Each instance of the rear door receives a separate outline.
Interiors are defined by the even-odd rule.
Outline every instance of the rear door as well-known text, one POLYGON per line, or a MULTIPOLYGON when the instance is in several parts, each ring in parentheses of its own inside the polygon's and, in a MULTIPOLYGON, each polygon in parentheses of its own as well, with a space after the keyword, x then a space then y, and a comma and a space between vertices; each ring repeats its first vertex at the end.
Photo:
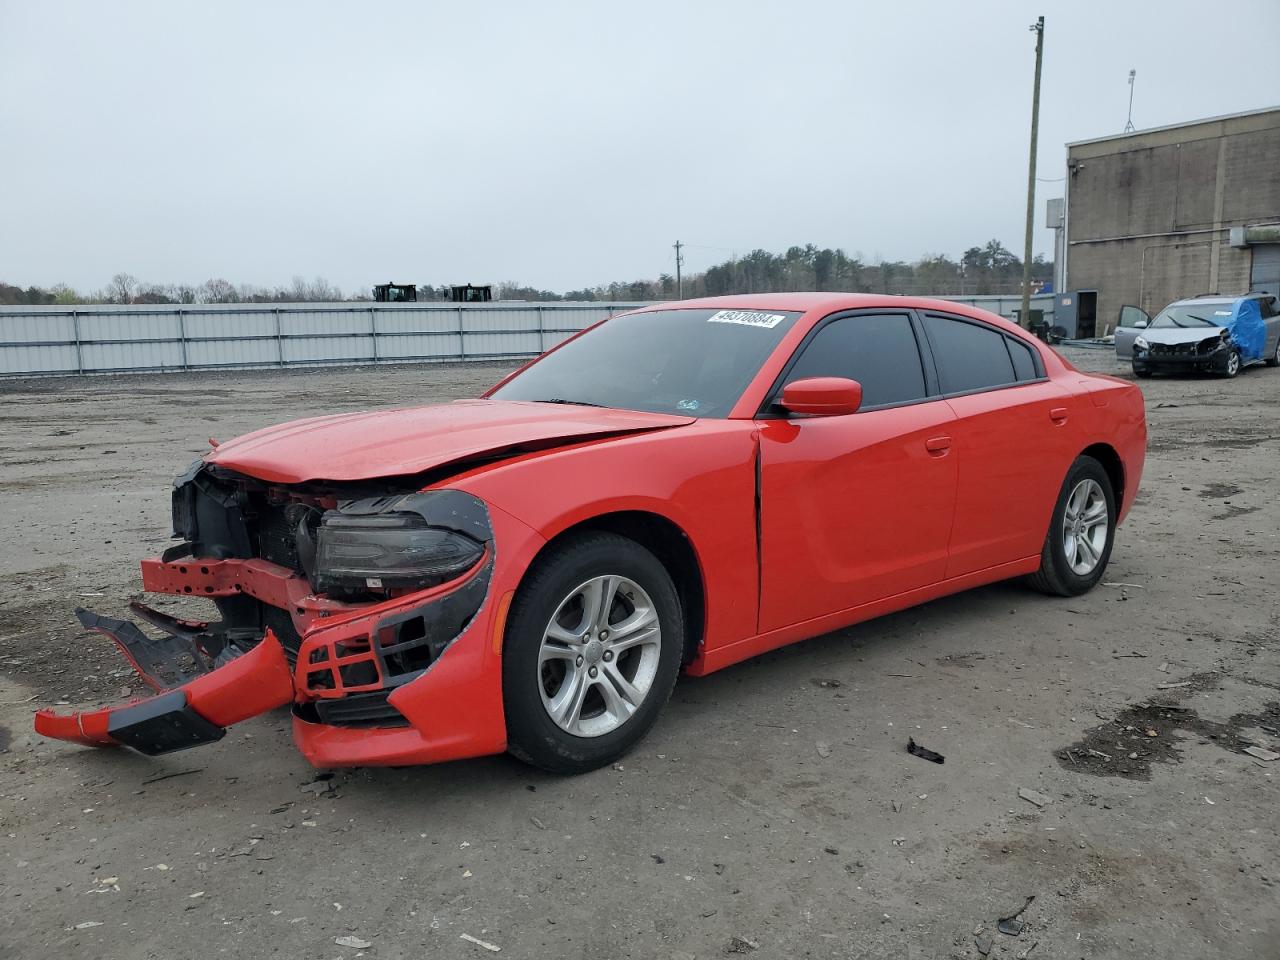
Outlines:
POLYGON ((957 418, 952 429, 958 472, 955 518, 951 532, 946 577, 951 578, 1033 556, 1041 551, 1053 508, 1068 467, 1075 454, 1077 429, 1070 416, 1074 395, 1047 378, 1037 350, 1020 339, 982 321, 930 312, 923 319, 942 393, 957 418))
POLYGON ((943 578, 957 482, 956 462, 950 451, 954 412, 939 396, 933 372, 921 359, 919 321, 908 311, 874 311, 829 317, 809 335, 771 394, 775 400, 786 383, 818 375, 854 378, 863 386, 863 407, 854 415, 807 417, 766 413, 760 422, 761 633, 829 614, 935 582, 943 578))

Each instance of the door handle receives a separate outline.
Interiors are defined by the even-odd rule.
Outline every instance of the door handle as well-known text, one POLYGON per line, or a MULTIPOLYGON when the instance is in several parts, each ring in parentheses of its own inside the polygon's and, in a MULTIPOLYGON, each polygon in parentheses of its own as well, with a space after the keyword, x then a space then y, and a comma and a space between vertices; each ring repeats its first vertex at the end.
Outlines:
POLYGON ((927 451, 932 454, 939 455, 943 454, 950 448, 952 440, 950 436, 943 435, 927 439, 925 445, 927 451))
POLYGON ((1066 422, 1068 415, 1068 409, 1064 407, 1052 408, 1049 412, 1050 419, 1056 424, 1060 425, 1066 422))

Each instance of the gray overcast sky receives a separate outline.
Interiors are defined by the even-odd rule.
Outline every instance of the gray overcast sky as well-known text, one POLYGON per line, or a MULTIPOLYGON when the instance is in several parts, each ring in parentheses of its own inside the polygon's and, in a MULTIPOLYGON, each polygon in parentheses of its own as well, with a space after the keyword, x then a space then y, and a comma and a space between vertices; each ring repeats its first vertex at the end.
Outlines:
MULTIPOLYGON (((672 271, 672 241, 688 241, 687 269, 697 270, 736 252, 810 242, 895 259, 963 249, 993 237, 1021 252, 1035 14, 1047 16, 1039 177, 1063 177, 1063 142, 1120 132, 1125 121, 1128 69, 1138 69, 1134 119, 1139 128, 1274 105, 1280 95, 1274 64, 1280 9, 1276 0, 1162 0, 1158 3, 864 3, 847 0, 766 2, 256 3, 77 3, 0 0, 0 281, 98 288, 123 269, 147 281, 200 283, 213 276, 268 286, 319 273, 349 292, 387 279, 454 283, 512 281, 558 290, 672 271)), ((1061 195, 1062 183, 1038 185, 1036 249, 1048 254, 1052 237, 1042 226, 1044 197, 1061 195)))

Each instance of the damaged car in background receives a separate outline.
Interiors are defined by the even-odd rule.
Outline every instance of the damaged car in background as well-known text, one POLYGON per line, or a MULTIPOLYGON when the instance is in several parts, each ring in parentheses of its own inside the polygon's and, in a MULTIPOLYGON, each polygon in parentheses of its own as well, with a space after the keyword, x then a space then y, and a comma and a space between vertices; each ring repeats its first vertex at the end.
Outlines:
POLYGON ((1280 315, 1276 309, 1276 298, 1263 292, 1240 297, 1206 296, 1177 301, 1168 305, 1152 320, 1136 307, 1126 306, 1121 313, 1124 320, 1115 333, 1114 341, 1118 359, 1130 359, 1134 375, 1145 378, 1155 373, 1192 372, 1210 372, 1229 378, 1236 377, 1244 367, 1257 363, 1280 367, 1280 315))
POLYGON ((218 741, 234 723, 287 705, 298 748, 317 767, 430 763, 508 751, 547 770, 576 773, 609 763, 635 744, 654 723, 681 670, 700 676, 783 645, 979 585, 1021 576, 1046 593, 1065 596, 1089 591, 1103 576, 1118 528, 1137 496, 1147 442, 1142 396, 1129 382, 1082 373, 1025 331, 992 314, 946 301, 852 294, 777 294, 680 302, 615 316, 563 342, 473 401, 316 418, 272 427, 220 444, 176 479, 172 495, 173 547, 141 564, 144 591, 207 600, 216 616, 194 621, 134 602, 131 621, 80 610, 82 625, 112 638, 156 695, 93 711, 36 714, 43 735, 93 746, 127 746, 150 756, 218 741))

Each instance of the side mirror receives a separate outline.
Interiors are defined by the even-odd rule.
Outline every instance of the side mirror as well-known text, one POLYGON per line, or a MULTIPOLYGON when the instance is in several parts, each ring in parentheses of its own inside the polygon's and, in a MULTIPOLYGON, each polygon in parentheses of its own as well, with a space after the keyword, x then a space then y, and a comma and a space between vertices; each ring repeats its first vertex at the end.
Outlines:
POLYGON ((1150 322, 1149 315, 1143 310, 1133 305, 1123 305, 1119 312, 1118 327, 1124 327, 1141 329, 1147 327, 1150 322))
POLYGON ((862 388, 860 383, 851 379, 835 377, 815 377, 798 380, 786 385, 783 390, 780 405, 791 413, 819 416, 834 416, 856 413, 862 403, 862 388))

